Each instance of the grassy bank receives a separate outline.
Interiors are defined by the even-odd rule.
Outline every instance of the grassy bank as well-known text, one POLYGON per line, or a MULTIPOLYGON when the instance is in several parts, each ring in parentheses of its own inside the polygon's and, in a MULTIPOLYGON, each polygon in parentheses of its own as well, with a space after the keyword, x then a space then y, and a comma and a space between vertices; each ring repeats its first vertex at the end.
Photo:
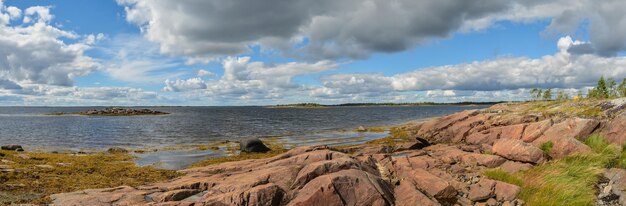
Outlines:
POLYGON ((594 205, 596 198, 596 193, 594 185, 598 182, 600 175, 604 168, 617 167, 626 168, 626 150, 606 142, 602 136, 598 135, 592 135, 584 142, 594 150, 592 154, 576 155, 552 161, 537 166, 527 171, 511 175, 501 170, 495 170, 485 171, 483 174, 489 178, 511 183, 523 187, 519 197, 529 205, 568 205, 579 206, 594 205))
POLYGON ((5 168, 0 174, 0 205, 5 205, 26 203, 39 204, 47 204, 50 200, 48 196, 52 194, 95 188, 104 188, 115 187, 123 185, 138 186, 174 178, 181 175, 174 171, 156 169, 152 167, 139 167, 134 164, 132 156, 125 154, 107 154, 103 153, 93 154, 61 154, 0 151, 1 167, 5 168))

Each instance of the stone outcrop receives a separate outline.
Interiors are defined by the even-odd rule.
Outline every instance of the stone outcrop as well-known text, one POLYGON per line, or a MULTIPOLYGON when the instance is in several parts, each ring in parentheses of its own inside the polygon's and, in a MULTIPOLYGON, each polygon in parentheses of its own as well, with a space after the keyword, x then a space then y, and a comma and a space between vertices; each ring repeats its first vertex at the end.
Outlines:
MULTIPOLYGON (((588 134, 599 133, 605 135, 610 142, 620 145, 626 141, 626 114, 622 111, 625 107, 621 100, 604 105, 610 113, 604 113, 602 118, 566 116, 549 116, 525 112, 514 113, 516 104, 502 104, 481 110, 470 110, 431 120, 408 128, 408 134, 413 135, 412 141, 393 145, 365 145, 339 150, 324 146, 298 147, 271 158, 239 161, 183 170, 184 176, 173 180, 134 188, 126 186, 106 189, 97 189, 51 195, 54 205, 310 205, 522 205, 523 201, 516 199, 521 190, 518 186, 486 178, 482 174, 485 169, 498 168, 508 173, 524 171, 551 158, 560 158, 570 155, 589 152, 590 148, 583 143, 588 134), (552 147, 548 152, 540 149, 545 142, 552 142, 552 147)), ((607 183, 601 188, 611 200, 624 202, 624 170, 613 170, 605 172, 607 183), (623 195, 616 200, 614 195, 623 195)))
POLYGON ((620 114, 611 121, 606 127, 602 129, 601 133, 608 141, 617 145, 625 145, 626 143, 626 112, 623 112, 620 114))
MULTIPOLYGON (((325 146, 298 147, 273 158, 240 161, 183 170, 184 176, 170 181, 138 187, 122 187, 106 189, 98 189, 51 195, 54 205, 251 205, 450 205, 461 202, 473 204, 473 200, 463 197, 471 192, 467 189, 482 183, 467 180, 480 178, 480 171, 487 168, 496 168, 507 161, 500 156, 472 152, 478 147, 464 147, 459 145, 437 144, 418 149, 392 150, 386 153, 361 147, 357 155, 350 155, 325 146)), ((487 199, 479 198, 474 201, 485 201, 490 198, 496 198, 495 186, 490 186, 487 199)), ((494 181, 482 178, 481 182, 494 181)), ((501 200, 514 198, 509 195, 501 200)))
POLYGON ((535 163, 539 163, 544 161, 543 154, 542 150, 520 140, 514 139, 500 139, 493 144, 492 150, 495 154, 499 155, 508 159, 522 162, 535 163))
POLYGON ((91 110, 75 113, 80 115, 95 116, 127 116, 148 115, 161 115, 168 114, 170 113, 146 109, 137 109, 125 108, 127 109, 121 108, 106 108, 108 109, 100 110, 91 110))

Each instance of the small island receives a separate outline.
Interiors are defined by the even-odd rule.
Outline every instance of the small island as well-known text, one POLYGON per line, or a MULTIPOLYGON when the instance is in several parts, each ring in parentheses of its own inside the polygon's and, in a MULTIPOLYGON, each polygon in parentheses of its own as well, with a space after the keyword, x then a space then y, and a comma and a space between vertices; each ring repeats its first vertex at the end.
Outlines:
POLYGON ((164 115, 170 113, 165 112, 152 110, 148 109, 141 109, 121 108, 107 108, 103 110, 90 110, 79 112, 62 112, 50 113, 47 115, 75 115, 96 116, 129 116, 152 115, 164 115))

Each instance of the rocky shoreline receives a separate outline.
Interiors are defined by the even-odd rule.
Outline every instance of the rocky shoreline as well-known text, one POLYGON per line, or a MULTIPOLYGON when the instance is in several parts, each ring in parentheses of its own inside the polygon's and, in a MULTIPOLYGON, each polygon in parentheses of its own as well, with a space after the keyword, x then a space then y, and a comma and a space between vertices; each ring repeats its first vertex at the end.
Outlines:
MULTIPOLYGON (((523 174, 549 175, 552 164, 566 164, 579 158, 602 158, 592 140, 594 134, 602 135, 613 149, 626 144, 626 98, 608 101, 597 101, 556 103, 498 104, 486 109, 466 111, 400 128, 409 135, 397 144, 395 138, 380 144, 366 144, 340 148, 324 146, 298 147, 273 157, 224 163, 182 170, 183 176, 169 181, 135 187, 126 186, 104 189, 92 189, 69 193, 51 195, 53 205, 462 205, 535 205, 527 187, 540 179, 509 180, 505 177, 523 174)), ((588 171, 593 173, 595 188, 583 188, 593 192, 592 202, 570 202, 566 199, 560 200, 564 204, 626 205, 626 171, 615 162, 608 169, 592 168, 588 171)), ((611 162, 624 160, 610 159, 611 162)))
POLYGON ((99 110, 92 110, 70 113, 59 112, 57 113, 51 113, 47 115, 65 115, 72 114, 76 115, 95 116, 129 116, 152 115, 165 115, 170 113, 159 111, 158 111, 147 109, 115 108, 105 108, 107 109, 99 110))

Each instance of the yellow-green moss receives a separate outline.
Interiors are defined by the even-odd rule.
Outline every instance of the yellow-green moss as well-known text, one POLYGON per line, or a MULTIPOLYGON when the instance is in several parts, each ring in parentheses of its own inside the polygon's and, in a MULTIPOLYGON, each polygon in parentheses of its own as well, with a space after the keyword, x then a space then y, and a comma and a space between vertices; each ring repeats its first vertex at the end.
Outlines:
POLYGON ((148 166, 144 167, 139 167, 134 164, 132 156, 125 154, 103 154, 105 153, 80 155, 67 154, 33 153, 6 151, 0 151, 0 159, 9 160, 1 163, 17 171, 0 173, 0 205, 28 203, 39 204, 49 203, 48 195, 57 193, 70 192, 85 189, 114 187, 123 185, 138 186, 169 179, 179 176, 180 174, 174 171, 157 169, 148 166), (22 158, 17 155, 29 155, 29 159, 22 158), (36 165, 49 165, 53 168, 40 167, 36 165))
MULTIPOLYGON (((229 156, 218 157, 212 158, 207 159, 191 165, 190 167, 199 167, 211 165, 228 162, 245 160, 252 159, 259 159, 272 157, 283 153, 287 151, 284 146, 284 145, 278 142, 272 141, 265 141, 264 143, 271 149, 269 152, 263 153, 256 153, 242 152, 238 154, 233 154, 229 156)), ((230 151, 235 152, 232 147, 230 151)))
POLYGON ((381 145, 394 146, 399 143, 411 142, 410 135, 410 131, 404 129, 400 127, 394 127, 390 129, 390 135, 384 138, 373 140, 366 142, 366 144, 374 144, 381 145))

